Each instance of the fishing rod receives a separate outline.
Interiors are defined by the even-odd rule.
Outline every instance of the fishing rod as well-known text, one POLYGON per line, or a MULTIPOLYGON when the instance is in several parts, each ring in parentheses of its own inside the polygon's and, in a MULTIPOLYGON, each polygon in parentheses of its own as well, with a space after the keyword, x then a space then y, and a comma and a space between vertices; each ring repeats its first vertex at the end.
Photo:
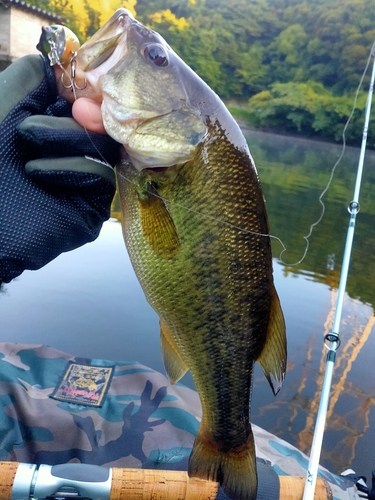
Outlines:
POLYGON ((375 41, 370 52, 369 60, 374 57, 372 72, 366 105, 364 126, 353 199, 350 203, 348 209, 350 217, 343 259, 333 324, 332 329, 325 337, 325 345, 328 349, 326 361, 326 368, 322 388, 322 392, 316 422, 304 489, 303 500, 313 500, 317 478, 321 451, 333 373, 334 365, 336 358, 336 352, 340 344, 339 330, 348 274, 355 227, 356 217, 360 209, 359 198, 363 169, 371 107, 375 77, 375 41))
MULTIPOLYGON (((193 478, 189 478, 187 472, 181 471, 165 470, 106 468, 101 466, 76 463, 62 464, 53 466, 14 462, 0 462, 0 500, 133 500, 138 499, 149 500, 153 499, 174 500, 223 500, 227 498, 219 488, 219 483, 193 478)), ((301 498, 304 478, 293 476, 279 476, 279 482, 277 499, 297 500, 301 498)), ((328 500, 332 498, 332 491, 328 483, 319 477, 315 500, 328 500)), ((263 494, 261 498, 270 498, 276 500, 274 487, 271 496, 263 494)))
POLYGON ((34 464, 13 462, 0 462, 0 500, 120 500, 151 499, 176 500, 176 498, 190 500, 216 500, 219 486, 217 483, 188 478, 187 472, 164 470, 106 468, 101 466, 78 463, 71 463, 51 466, 43 464, 38 466, 34 464))

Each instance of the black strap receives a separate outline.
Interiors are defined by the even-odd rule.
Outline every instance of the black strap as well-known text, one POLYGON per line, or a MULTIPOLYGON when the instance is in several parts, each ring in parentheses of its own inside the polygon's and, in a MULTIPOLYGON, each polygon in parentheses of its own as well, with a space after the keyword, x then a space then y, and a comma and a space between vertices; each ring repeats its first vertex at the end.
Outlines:
POLYGON ((371 490, 369 490, 368 495, 368 499, 371 500, 375 500, 375 472, 373 469, 372 474, 372 483, 371 490))

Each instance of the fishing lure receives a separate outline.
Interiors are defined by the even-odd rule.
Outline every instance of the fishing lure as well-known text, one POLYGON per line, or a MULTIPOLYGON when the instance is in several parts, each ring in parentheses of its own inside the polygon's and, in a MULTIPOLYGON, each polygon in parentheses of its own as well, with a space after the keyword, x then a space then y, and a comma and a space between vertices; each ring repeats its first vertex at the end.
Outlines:
POLYGON ((70 63, 80 46, 80 43, 76 35, 68 28, 61 25, 48 25, 42 27, 42 33, 36 48, 49 60, 51 65, 60 64, 64 66, 70 63))
POLYGON ((64 72, 61 77, 61 82, 64 87, 73 89, 74 88, 81 90, 86 87, 86 81, 83 86, 78 86, 75 81, 76 73, 76 55, 81 43, 71 29, 61 25, 47 25, 42 27, 42 33, 36 48, 41 52, 43 56, 49 60, 51 66, 58 65, 66 72, 66 68, 70 66, 70 84, 66 85, 64 82, 64 72))

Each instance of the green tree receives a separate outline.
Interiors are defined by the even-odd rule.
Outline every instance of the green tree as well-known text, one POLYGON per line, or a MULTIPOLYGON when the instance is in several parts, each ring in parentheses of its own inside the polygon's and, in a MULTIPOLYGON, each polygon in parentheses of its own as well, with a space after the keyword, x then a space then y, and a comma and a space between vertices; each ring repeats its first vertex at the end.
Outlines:
MULTIPOLYGON (((224 99, 235 99, 243 105, 252 97, 250 110, 259 125, 332 139, 338 138, 375 38, 375 17, 374 0, 230 0, 128 0, 126 4, 136 11, 138 20, 159 32, 182 58, 195 71, 224 99)), ((84 40, 94 32, 113 9, 120 5, 120 0, 109 0, 105 3, 95 0, 78 3, 71 0, 28 0, 32 4, 70 19, 69 26, 84 40)), ((348 133, 353 141, 361 135, 360 115, 356 116, 348 133)), ((368 87, 369 75, 364 80, 364 90, 368 87)))
MULTIPOLYGON (((336 96, 330 91, 326 89, 319 83, 310 81, 306 83, 289 82, 273 84, 269 90, 263 91, 250 98, 249 107, 256 117, 257 124, 262 127, 271 127, 290 132, 301 133, 312 136, 322 137, 337 141, 341 139, 343 129, 351 112, 353 101, 353 96, 336 96)), ((361 120, 363 120, 363 111, 365 106, 366 96, 363 92, 359 98, 351 127, 348 129, 346 137, 349 143, 354 143, 359 140, 362 134, 361 120)), ((370 144, 375 145, 373 136, 370 144)))
POLYGON ((88 38, 92 36, 100 27, 100 12, 92 7, 89 2, 88 0, 84 0, 84 7, 87 13, 90 22, 88 28, 85 33, 86 38, 88 38))

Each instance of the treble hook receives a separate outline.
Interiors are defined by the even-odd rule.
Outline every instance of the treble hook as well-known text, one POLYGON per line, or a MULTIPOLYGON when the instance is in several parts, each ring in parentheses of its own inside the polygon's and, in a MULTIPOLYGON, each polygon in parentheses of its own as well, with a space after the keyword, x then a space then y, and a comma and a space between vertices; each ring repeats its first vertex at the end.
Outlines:
POLYGON ((83 90, 87 87, 87 82, 85 78, 83 86, 79 86, 77 85, 75 80, 76 76, 76 58, 77 52, 72 52, 72 56, 70 62, 70 69, 71 67, 70 76, 70 84, 68 85, 67 86, 64 82, 64 73, 62 73, 61 78, 61 82, 62 86, 66 89, 70 89, 83 90))

